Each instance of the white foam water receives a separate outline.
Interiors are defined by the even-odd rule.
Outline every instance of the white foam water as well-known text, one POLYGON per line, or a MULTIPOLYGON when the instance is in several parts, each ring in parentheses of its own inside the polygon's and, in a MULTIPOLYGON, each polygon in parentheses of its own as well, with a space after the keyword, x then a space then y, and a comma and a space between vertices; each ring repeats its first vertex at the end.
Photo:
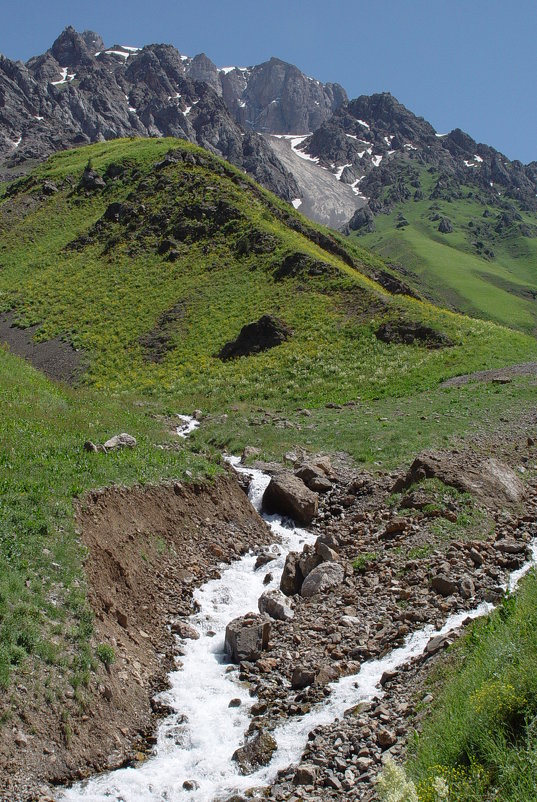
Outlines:
MULTIPOLYGON (((224 649, 225 627, 231 619, 257 609, 257 601, 262 592, 277 585, 287 551, 300 549, 305 542, 313 542, 314 537, 306 531, 290 525, 279 516, 264 516, 279 542, 271 547, 276 559, 262 570, 255 571, 255 555, 250 554, 231 565, 221 565, 221 578, 210 581, 194 592, 198 610, 188 621, 199 632, 199 639, 184 643, 180 667, 169 676, 170 688, 160 697, 174 712, 159 725, 154 755, 141 765, 117 770, 91 779, 62 792, 58 799, 66 802, 211 802, 235 792, 264 785, 273 781, 278 771, 300 760, 310 730, 332 723, 350 707, 383 694, 379 684, 383 673, 397 669, 422 653, 429 639, 436 634, 446 634, 468 620, 484 615, 493 609, 491 604, 482 603, 473 610, 453 614, 439 631, 429 625, 409 636, 403 645, 378 660, 370 660, 362 665, 358 674, 345 677, 332 684, 330 697, 303 716, 290 718, 273 732, 278 746, 270 765, 247 777, 239 775, 231 754, 242 744, 249 722, 249 710, 253 701, 244 684, 239 683, 236 667, 227 664, 224 649), (274 576, 269 585, 262 584, 267 570, 274 576), (230 699, 240 699, 240 706, 229 708, 230 699), (191 791, 182 786, 190 781, 191 791)), ((249 494, 252 504, 260 511, 262 498, 270 478, 260 471, 242 467, 238 458, 228 458, 235 469, 251 476, 249 494)), ((532 560, 512 574, 505 587, 512 591, 537 558, 537 539, 532 545, 532 560)))
POLYGON ((181 422, 176 428, 176 432, 178 436, 185 439, 195 430, 200 426, 200 422, 192 416, 179 414, 177 416, 181 422))

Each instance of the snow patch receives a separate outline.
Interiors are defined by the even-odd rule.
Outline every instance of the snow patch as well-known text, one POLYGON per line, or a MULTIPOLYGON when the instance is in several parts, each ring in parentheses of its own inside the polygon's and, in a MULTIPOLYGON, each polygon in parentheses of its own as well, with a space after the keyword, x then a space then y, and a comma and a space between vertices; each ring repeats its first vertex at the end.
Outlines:
POLYGON ((34 119, 39 120, 37 121, 41 121, 45 119, 44 118, 43 116, 34 115, 34 119))
POLYGON ((474 159, 477 163, 481 163, 483 162, 483 158, 476 154, 474 154, 474 159))
POLYGON ((405 143, 404 146, 404 148, 410 150, 417 151, 418 149, 417 147, 410 143, 405 143))
POLYGON ((361 182, 365 177, 365 175, 363 175, 354 182, 351 185, 351 189, 353 190, 354 194, 363 199, 368 200, 368 198, 360 192, 359 186, 361 182))
POLYGON ((366 122, 362 120, 358 119, 357 122, 363 127, 370 129, 370 125, 366 122))
POLYGON ((435 136, 438 138, 442 138, 447 136, 449 134, 443 133, 435 133, 435 136))
POLYGON ((110 49, 112 50, 108 50, 104 51, 106 54, 119 56, 125 59, 125 60, 129 58, 130 55, 132 55, 131 53, 122 51, 123 50, 118 50, 110 49))
POLYGON ((62 68, 61 73, 61 79, 58 81, 54 81, 50 83, 53 85, 61 85, 71 81, 76 77, 76 73, 74 74, 68 74, 68 68, 62 68))
POLYGON ((302 205, 302 199, 298 198, 294 199, 291 202, 294 208, 297 209, 302 205))
POLYGON ((319 158, 310 156, 310 155, 298 150, 299 145, 307 139, 310 134, 291 138, 291 147, 294 152, 302 159, 318 164, 319 162, 319 158))
POLYGON ((374 167, 378 167, 382 161, 383 157, 382 155, 376 155, 372 157, 372 163, 374 167))

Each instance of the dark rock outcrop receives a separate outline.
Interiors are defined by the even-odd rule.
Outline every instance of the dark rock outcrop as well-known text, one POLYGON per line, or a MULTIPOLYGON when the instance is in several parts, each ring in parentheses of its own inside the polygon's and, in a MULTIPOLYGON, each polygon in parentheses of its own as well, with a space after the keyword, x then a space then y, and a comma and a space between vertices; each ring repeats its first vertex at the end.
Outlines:
POLYGON ((384 343, 403 344, 412 344, 417 343, 428 348, 450 347, 454 344, 449 337, 443 333, 435 330, 423 324, 415 322, 402 322, 398 323, 383 323, 375 333, 376 338, 384 343))
POLYGON ((259 320, 244 326, 236 339, 225 344, 217 356, 224 361, 243 356, 248 356, 262 352, 282 344, 292 335, 292 330, 282 321, 270 315, 263 315, 259 320))

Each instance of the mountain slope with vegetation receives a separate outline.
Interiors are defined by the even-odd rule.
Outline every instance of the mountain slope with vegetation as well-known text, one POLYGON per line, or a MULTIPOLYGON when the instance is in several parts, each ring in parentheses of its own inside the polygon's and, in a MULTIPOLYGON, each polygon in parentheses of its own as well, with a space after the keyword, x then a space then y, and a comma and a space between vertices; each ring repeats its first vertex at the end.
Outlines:
POLYGON ((284 393, 287 403, 319 404, 328 400, 343 402, 357 397, 415 392, 459 372, 503 365, 534 353, 534 341, 488 323, 469 320, 407 297, 391 295, 367 277, 385 266, 363 249, 346 249, 343 240, 313 226, 230 166, 189 144, 171 140, 138 140, 109 143, 57 155, 37 171, 6 189, 0 209, 1 306, 21 326, 39 325, 35 339, 65 338, 84 355, 87 368, 82 380, 99 388, 155 393, 202 401, 206 408, 217 408, 229 398, 275 402, 284 393), (218 356, 227 342, 237 337, 242 327, 268 314, 282 320, 293 333, 276 348, 241 359, 226 360, 218 356), (397 333, 387 343, 378 332, 383 324, 429 327, 430 331, 397 333))
MULTIPOLYGON (((310 222, 231 165, 186 141, 170 139, 125 139, 59 153, 28 175, 0 189, 0 327, 6 346, 0 350, 1 407, 4 431, 0 454, 3 466, 0 544, 0 682, 5 692, 0 717, 26 747, 17 727, 35 727, 36 744, 45 737, 39 713, 63 743, 62 762, 55 776, 65 780, 82 764, 70 746, 83 740, 94 699, 107 700, 114 649, 103 648, 124 630, 121 609, 102 644, 97 642, 83 567, 86 554, 76 529, 73 498, 95 518, 86 493, 96 487, 210 479, 223 473, 217 448, 257 445, 266 457, 281 458, 288 447, 347 452, 359 462, 391 468, 408 460, 412 449, 446 444, 485 421, 499 422, 507 404, 517 413, 530 404, 534 388, 526 376, 511 384, 444 388, 440 382, 458 374, 537 359, 537 345, 531 336, 492 323, 463 317, 412 297, 386 264, 358 244, 310 222), (200 408, 207 417, 189 446, 180 446, 172 424, 175 414, 200 408), (137 437, 138 447, 105 454, 83 450, 86 439, 98 443, 123 430, 137 437), (76 366, 70 374, 74 388, 48 380, 17 356, 19 352, 54 374, 54 354, 76 366), (53 358, 40 361, 41 348, 53 358)), ((152 536, 136 518, 128 541, 140 569, 162 583, 162 550, 173 560, 168 542, 152 536)), ((25 766, 13 760, 13 743, 0 747, 0 768, 6 773, 25 766)), ((136 649, 149 637, 143 617, 134 633, 136 649)), ((114 563, 113 585, 130 584, 122 566, 114 563)), ((104 592, 97 632, 113 608, 104 592)), ((95 767, 106 766, 112 746, 104 746, 95 767)), ((108 566, 110 544, 105 542, 100 556, 108 566)), ((233 533, 225 555, 231 559, 237 536, 233 533)), ((221 545, 210 552, 215 567, 221 557, 221 545)), ((200 515, 189 528, 199 536, 200 515)), ((172 498, 184 492, 170 484, 172 498)), ((122 743, 133 739, 126 726, 122 743)), ((153 655, 160 644, 148 644, 153 655)))

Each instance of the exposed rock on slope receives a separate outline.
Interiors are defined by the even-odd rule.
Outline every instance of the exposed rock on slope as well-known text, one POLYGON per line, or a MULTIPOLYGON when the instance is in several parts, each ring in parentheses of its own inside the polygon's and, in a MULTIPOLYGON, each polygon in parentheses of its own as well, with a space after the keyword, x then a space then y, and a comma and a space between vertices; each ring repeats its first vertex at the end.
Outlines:
MULTIPOLYGON (((27 64, 0 57, 0 161, 3 175, 19 174, 27 163, 43 159, 54 151, 96 141, 129 136, 177 136, 198 144, 244 169, 265 186, 288 201, 297 196, 297 189, 294 181, 262 138, 252 131, 246 133, 232 116, 222 99, 209 82, 192 80, 178 51, 170 45, 149 45, 141 49, 116 46, 105 51, 99 36, 91 32, 79 33, 68 27, 45 54, 31 59, 27 64)), ((194 63, 193 76, 200 75, 199 62, 194 63)))
POLYGON ((281 344, 291 336, 292 331, 284 322, 275 318, 271 315, 263 315, 258 321, 248 324, 242 328, 237 338, 227 343, 218 354, 221 359, 226 360, 242 356, 247 356, 267 350, 281 344))
POLYGON ((115 45, 107 50, 99 35, 89 31, 79 33, 71 27, 65 29, 47 53, 30 59, 26 65, 0 56, 0 175, 20 175, 27 163, 42 159, 57 150, 106 139, 129 136, 177 136, 196 143, 240 166, 265 186, 289 201, 299 196, 297 184, 269 146, 256 132, 309 132, 329 117, 346 97, 344 90, 337 84, 324 85, 302 74, 297 68, 276 59, 249 69, 227 68, 219 70, 204 53, 192 59, 181 55, 171 45, 155 44, 140 48, 115 45))

